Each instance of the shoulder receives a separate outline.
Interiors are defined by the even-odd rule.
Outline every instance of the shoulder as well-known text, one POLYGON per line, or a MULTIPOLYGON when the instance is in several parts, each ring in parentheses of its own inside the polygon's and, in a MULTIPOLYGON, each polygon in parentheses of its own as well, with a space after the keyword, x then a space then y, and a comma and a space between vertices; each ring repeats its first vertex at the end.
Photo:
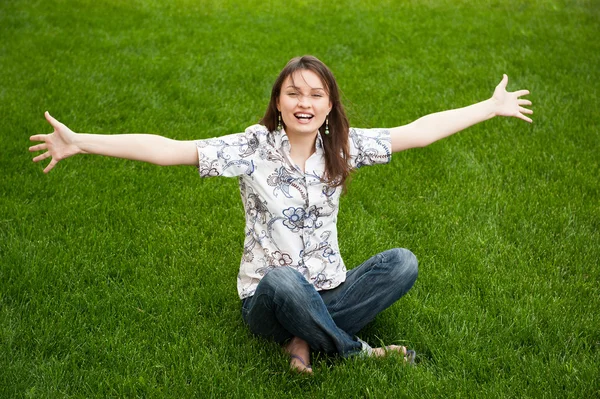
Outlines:
POLYGON ((269 134, 270 133, 266 126, 259 124, 255 124, 250 126, 245 129, 245 134, 248 135, 265 136, 269 134))
POLYGON ((247 127, 244 132, 243 132, 205 139, 196 140, 196 143, 199 148, 208 147, 223 147, 240 146, 251 145, 255 146, 266 141, 270 135, 268 129, 262 125, 257 124, 247 127))
POLYGON ((264 125, 256 124, 247 127, 242 135, 247 144, 251 147, 255 148, 267 146, 273 146, 274 137, 273 133, 268 130, 264 125))
POLYGON ((349 131, 349 136, 350 140, 354 141, 367 140, 376 140, 380 139, 385 140, 390 140, 390 133, 389 129, 381 128, 361 128, 351 127, 349 131))
POLYGON ((243 134, 248 139, 255 139, 262 142, 267 140, 271 134, 267 128, 264 125, 256 124, 250 126, 246 128, 243 134))
POLYGON ((350 128, 349 135, 349 143, 351 158, 351 163, 353 167, 359 168, 363 166, 390 162, 391 157, 391 138, 389 129, 381 128, 373 128, 369 129, 359 128, 350 128))
POLYGON ((366 147, 372 147, 372 146, 388 148, 388 146, 391 152, 391 137, 389 129, 381 128, 372 128, 368 129, 360 128, 350 128, 349 133, 350 148, 354 148, 360 150, 366 147))
POLYGON ((252 125, 243 132, 207 139, 196 141, 199 157, 200 172, 201 176, 226 176, 230 177, 244 175, 251 175, 254 171, 256 166, 255 162, 265 151, 262 149, 266 146, 270 136, 268 129, 261 125, 252 125))

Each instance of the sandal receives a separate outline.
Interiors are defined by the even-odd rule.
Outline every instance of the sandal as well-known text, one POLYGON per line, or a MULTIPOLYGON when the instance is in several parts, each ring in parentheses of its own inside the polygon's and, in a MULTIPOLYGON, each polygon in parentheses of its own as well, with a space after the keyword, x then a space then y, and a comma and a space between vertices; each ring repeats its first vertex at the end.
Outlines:
POLYGON ((414 350, 408 350, 407 348, 405 357, 406 363, 406 364, 411 365, 415 365, 416 353, 414 350))
MULTIPOLYGON (((408 365, 415 365, 416 353, 414 350, 410 350, 404 346, 401 347, 403 347, 405 351, 404 356, 405 363, 408 365)), ((398 352, 396 350, 392 349, 392 346, 385 346, 384 349, 386 351, 386 355, 388 353, 398 352)))
MULTIPOLYGON (((312 372, 312 367, 311 365, 306 363, 303 358, 297 355, 291 354, 290 357, 294 359, 297 359, 305 368, 311 372, 312 372)), ((304 372, 304 370, 300 370, 294 367, 295 371, 302 372, 304 372)))

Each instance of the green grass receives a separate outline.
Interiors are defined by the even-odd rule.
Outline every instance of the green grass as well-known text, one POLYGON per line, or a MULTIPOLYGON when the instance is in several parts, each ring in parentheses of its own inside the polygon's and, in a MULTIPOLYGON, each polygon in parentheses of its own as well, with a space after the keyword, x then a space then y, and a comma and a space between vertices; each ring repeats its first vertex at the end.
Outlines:
POLYGON ((0 397, 424 397, 512 397, 579 398, 600 397, 600 197, 599 193, 600 105, 600 8, 596 1, 462 1, 302 2, 285 4, 273 1, 48 1, 0 2, 0 112, 0 397), (332 68, 342 88, 353 126, 367 127, 397 126, 427 113, 486 99, 505 72, 509 75, 509 89, 530 88, 535 111, 533 126, 518 120, 495 119, 426 148, 397 154, 389 166, 367 168, 356 174, 341 206, 339 227, 342 252, 348 265, 356 265, 373 254, 395 246, 410 248, 420 260, 420 276, 412 291, 360 333, 366 341, 407 344, 421 354, 419 367, 407 368, 397 359, 343 361, 321 357, 314 359, 315 375, 309 379, 289 374, 286 357, 277 345, 252 336, 242 322, 235 284, 243 237, 243 213, 235 179, 199 179, 192 167, 164 168, 121 160, 82 156, 63 161, 46 177, 27 151, 29 135, 50 132, 42 113, 47 110, 75 131, 101 133, 148 132, 179 139, 211 137, 239 131, 258 121, 265 109, 273 80, 291 56, 314 53, 332 68))

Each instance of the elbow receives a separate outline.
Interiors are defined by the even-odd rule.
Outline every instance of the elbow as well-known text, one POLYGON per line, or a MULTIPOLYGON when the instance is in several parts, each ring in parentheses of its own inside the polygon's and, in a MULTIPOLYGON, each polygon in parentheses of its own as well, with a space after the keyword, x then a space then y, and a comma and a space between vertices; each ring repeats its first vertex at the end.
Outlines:
POLYGON ((154 161, 152 163, 159 166, 172 166, 181 164, 175 159, 170 157, 162 157, 158 159, 157 159, 154 161))
POLYGON ((426 147, 435 142, 435 140, 432 140, 424 137, 422 138, 416 142, 414 147, 417 148, 421 148, 426 147))
POLYGON ((161 155, 157 157, 153 163, 159 166, 168 166, 173 165, 172 158, 169 154, 161 154, 161 155))
POLYGON ((423 148, 428 146, 433 143, 433 141, 428 139, 425 137, 417 137, 410 143, 409 148, 423 148))

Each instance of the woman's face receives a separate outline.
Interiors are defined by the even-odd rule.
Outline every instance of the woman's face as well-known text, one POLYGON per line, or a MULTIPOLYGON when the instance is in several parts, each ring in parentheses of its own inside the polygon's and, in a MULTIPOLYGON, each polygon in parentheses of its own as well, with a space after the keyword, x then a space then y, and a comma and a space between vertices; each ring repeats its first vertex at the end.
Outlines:
POLYGON ((308 70, 299 70, 286 78, 282 85, 279 98, 277 102, 277 107, 281 114, 282 119, 286 127, 286 132, 288 136, 293 135, 316 135, 317 131, 324 123, 327 116, 332 108, 328 94, 323 83, 318 75, 312 71, 308 70))

